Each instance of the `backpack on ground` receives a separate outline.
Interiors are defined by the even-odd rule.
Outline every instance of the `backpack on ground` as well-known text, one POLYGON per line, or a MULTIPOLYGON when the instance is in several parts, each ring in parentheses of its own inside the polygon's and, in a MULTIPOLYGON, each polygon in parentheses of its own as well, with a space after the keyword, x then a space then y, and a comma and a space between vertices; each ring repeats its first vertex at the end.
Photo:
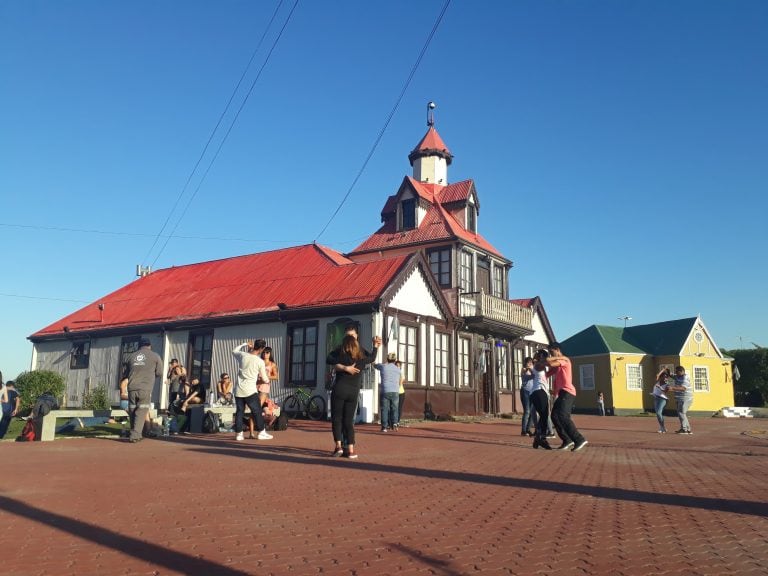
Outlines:
POLYGON ((23 442, 36 440, 36 436, 35 423, 33 419, 28 419, 25 424, 19 437, 16 438, 16 441, 23 442))
POLYGON ((286 412, 281 411, 279 415, 274 421, 272 428, 276 431, 283 431, 287 429, 288 425, 288 416, 286 412))
POLYGON ((218 433, 220 426, 220 418, 218 414, 212 411, 207 411, 203 420, 202 427, 203 432, 208 433, 218 433))

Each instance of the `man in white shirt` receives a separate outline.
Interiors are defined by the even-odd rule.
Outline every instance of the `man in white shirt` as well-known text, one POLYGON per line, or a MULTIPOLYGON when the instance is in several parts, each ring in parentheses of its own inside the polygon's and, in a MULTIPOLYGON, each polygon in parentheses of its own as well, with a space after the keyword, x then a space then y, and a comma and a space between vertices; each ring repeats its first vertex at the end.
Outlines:
POLYGON ((258 382, 269 382, 265 364, 260 355, 266 345, 266 340, 258 339, 251 342, 247 342, 238 346, 232 351, 238 363, 238 375, 234 393, 236 408, 235 421, 236 441, 244 441, 243 428, 243 419, 246 405, 248 405, 259 432, 256 439, 263 440, 268 440, 274 437, 267 433, 259 400, 257 386, 258 382))

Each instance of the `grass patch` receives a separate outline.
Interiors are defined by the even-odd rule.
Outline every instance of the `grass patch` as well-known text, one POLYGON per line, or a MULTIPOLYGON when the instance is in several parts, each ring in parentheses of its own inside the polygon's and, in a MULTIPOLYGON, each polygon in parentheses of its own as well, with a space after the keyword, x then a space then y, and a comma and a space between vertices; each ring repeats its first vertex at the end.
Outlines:
MULTIPOLYGON (((71 431, 58 433, 57 436, 64 437, 87 438, 100 437, 119 436, 122 430, 128 429, 119 423, 111 423, 109 424, 103 424, 75 429, 71 431)), ((68 422, 70 419, 64 419, 63 422, 59 419, 57 419, 57 425, 68 422)))

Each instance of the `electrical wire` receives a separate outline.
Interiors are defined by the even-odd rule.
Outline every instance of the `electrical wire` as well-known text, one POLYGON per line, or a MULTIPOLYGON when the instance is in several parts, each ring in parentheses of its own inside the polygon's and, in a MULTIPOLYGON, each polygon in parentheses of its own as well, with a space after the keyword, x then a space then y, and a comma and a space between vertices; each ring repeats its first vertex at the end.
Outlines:
MULTIPOLYGON (((91 229, 86 229, 31 225, 0 223, 0 227, 8 227, 35 230, 42 230, 62 232, 68 232, 105 235, 138 237, 152 237, 156 234, 150 233, 115 231, 110 231, 91 229)), ((290 240, 286 239, 282 240, 268 239, 249 239, 226 237, 200 236, 173 235, 168 238, 214 241, 240 242, 253 243, 268 243, 283 244, 287 243, 302 244, 310 243, 304 240, 290 240)))
POLYGON ((175 232, 192 202, 196 196, 223 147, 240 115, 263 71, 270 60, 272 55, 286 28, 291 19, 298 4, 299 0, 295 0, 294 4, 289 13, 283 25, 273 43, 263 63, 228 128, 215 153, 193 193, 188 200, 170 235, 166 240, 151 265, 153 267, 164 251, 171 237, 175 232))
POLYGON ((321 237, 338 214, 350 195, 364 171, 376 150, 385 132, 398 108, 431 42, 433 37, 436 32, 451 1, 447 0, 446 1, 421 50, 417 59, 410 72, 396 101, 383 126, 379 132, 375 140, 371 149, 346 193, 337 207, 318 235, 315 238, 315 242, 321 237))
POLYGON ((27 299, 38 300, 59 301, 64 302, 89 303, 89 301, 74 299, 51 297, 42 297, 23 295, 16 294, 0 293, 0 296, 5 297, 9 297, 27 299))
POLYGON ((278 4, 273 13, 263 33, 231 95, 224 109, 220 115, 216 124, 211 132, 205 145, 176 200, 173 205, 161 228, 155 237, 154 241, 142 260, 142 262, 146 261, 154 249, 166 228, 170 220, 186 191, 192 179, 204 157, 230 106, 244 79, 251 66, 251 65, 275 19, 283 3, 283 0, 279 0, 278 4))

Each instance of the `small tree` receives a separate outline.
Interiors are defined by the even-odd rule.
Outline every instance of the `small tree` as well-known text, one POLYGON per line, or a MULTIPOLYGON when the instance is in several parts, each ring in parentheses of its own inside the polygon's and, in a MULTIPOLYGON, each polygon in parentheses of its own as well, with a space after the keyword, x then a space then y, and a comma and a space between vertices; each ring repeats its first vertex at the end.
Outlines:
POLYGON ((740 375, 739 380, 734 382, 736 404, 740 406, 764 406, 768 398, 768 349, 764 348, 736 350, 725 351, 727 355, 733 357, 740 375))
POLYGON ((64 377, 60 374, 56 372, 45 370, 36 370, 21 373, 15 380, 15 384, 21 399, 21 407, 23 411, 32 407, 39 396, 45 393, 50 393, 61 403, 66 387, 66 383, 64 377))
POLYGON ((82 404, 84 408, 94 410, 106 410, 111 408, 111 402, 106 388, 104 385, 100 385, 95 388, 86 392, 84 395, 82 404))

